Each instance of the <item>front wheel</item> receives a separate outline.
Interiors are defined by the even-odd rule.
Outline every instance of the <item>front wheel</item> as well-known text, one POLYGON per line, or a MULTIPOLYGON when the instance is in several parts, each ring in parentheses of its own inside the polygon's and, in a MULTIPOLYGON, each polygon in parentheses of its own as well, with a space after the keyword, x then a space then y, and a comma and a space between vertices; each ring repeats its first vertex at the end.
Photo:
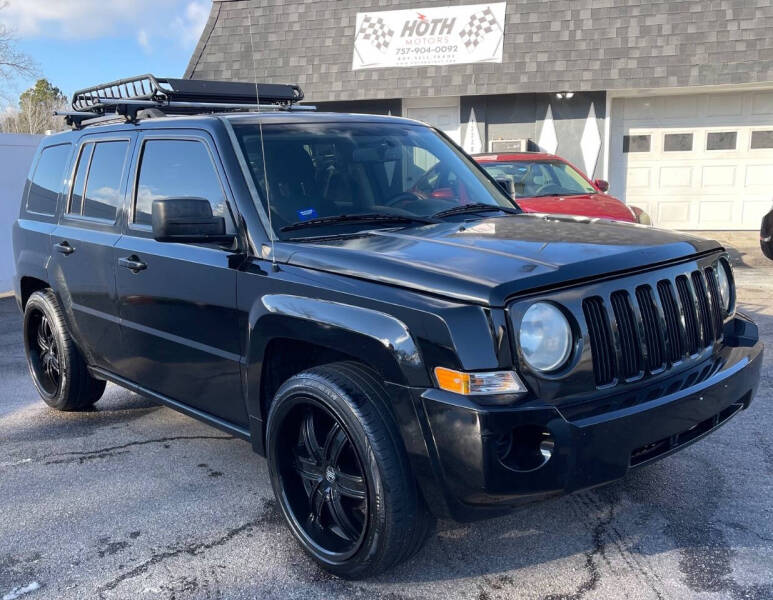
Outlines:
POLYGON ((53 408, 64 411, 82 410, 89 408, 100 399, 105 389, 106 381, 93 378, 89 373, 85 361, 66 328, 61 307, 53 291, 49 289, 35 292, 29 298, 25 306, 23 327, 25 348, 29 369, 34 383, 42 399, 53 408))
POLYGON ((272 486, 290 529, 305 551, 325 569, 341 577, 360 578, 375 575, 408 558, 420 548, 430 529, 432 522, 411 473, 407 457, 388 406, 388 397, 376 374, 358 363, 342 362, 314 368, 290 378, 278 391, 270 409, 267 427, 267 453, 272 486))

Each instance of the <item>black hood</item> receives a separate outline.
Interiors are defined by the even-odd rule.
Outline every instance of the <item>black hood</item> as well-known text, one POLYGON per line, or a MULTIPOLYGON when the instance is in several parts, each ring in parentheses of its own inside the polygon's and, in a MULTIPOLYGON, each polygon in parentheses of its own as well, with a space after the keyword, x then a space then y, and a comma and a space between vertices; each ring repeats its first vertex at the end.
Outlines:
POLYGON ((691 257, 720 247, 717 243, 677 232, 632 224, 579 217, 520 214, 482 219, 467 223, 451 222, 426 226, 372 231, 356 237, 282 244, 289 255, 287 263, 390 284, 481 304, 500 306, 512 295, 555 285, 691 257))

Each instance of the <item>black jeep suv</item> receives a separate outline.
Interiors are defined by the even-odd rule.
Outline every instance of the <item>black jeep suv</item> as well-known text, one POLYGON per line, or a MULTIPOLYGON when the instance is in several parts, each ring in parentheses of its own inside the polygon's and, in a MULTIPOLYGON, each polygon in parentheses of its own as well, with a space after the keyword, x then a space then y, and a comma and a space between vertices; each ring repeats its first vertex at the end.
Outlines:
POLYGON ((248 440, 268 461, 272 484, 286 522, 306 552, 333 573, 350 578, 372 575, 408 558, 421 546, 436 515, 464 521, 499 513, 516 505, 609 482, 704 437, 750 404, 758 385, 763 351, 755 324, 735 310, 734 278, 725 252, 717 243, 651 227, 575 217, 524 214, 474 161, 432 127, 401 118, 317 113, 293 107, 301 91, 281 86, 257 86, 149 79, 151 92, 99 89, 77 93, 67 118, 74 130, 46 137, 35 158, 13 235, 17 273, 16 296, 24 315, 24 338, 32 379, 45 402, 59 410, 91 408, 111 381, 248 440))

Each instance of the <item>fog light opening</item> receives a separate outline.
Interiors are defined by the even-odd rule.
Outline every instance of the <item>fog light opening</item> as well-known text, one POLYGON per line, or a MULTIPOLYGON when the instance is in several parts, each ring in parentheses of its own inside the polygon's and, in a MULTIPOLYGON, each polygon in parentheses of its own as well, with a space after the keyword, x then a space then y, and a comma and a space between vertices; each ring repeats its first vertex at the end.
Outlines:
POLYGON ((555 440, 549 431, 544 427, 533 425, 526 425, 514 428, 509 435, 502 436, 502 439, 498 441, 496 449, 499 460, 507 468, 521 472, 533 471, 542 467, 551 459, 555 449, 555 440))

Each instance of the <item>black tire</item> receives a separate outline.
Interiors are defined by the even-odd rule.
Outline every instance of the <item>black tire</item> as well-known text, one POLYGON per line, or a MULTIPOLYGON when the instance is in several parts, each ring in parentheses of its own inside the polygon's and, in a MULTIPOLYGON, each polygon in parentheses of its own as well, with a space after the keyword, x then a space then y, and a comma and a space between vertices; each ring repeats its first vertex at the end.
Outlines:
POLYGON ((85 410, 93 406, 101 397, 105 389, 106 381, 94 378, 89 374, 86 363, 67 330, 60 305, 53 290, 47 289, 35 292, 29 298, 25 307, 23 328, 25 349, 29 368, 33 381, 41 397, 50 407, 63 411, 85 410))
POLYGON ((373 576, 409 558, 421 548, 434 522, 420 494, 396 425, 389 409, 389 399, 381 382, 373 371, 356 362, 339 362, 310 369, 292 377, 280 387, 270 408, 267 426, 267 458, 273 489, 287 523, 302 548, 327 571, 344 578, 355 579, 373 576), (328 434, 320 444, 320 433, 328 434))

